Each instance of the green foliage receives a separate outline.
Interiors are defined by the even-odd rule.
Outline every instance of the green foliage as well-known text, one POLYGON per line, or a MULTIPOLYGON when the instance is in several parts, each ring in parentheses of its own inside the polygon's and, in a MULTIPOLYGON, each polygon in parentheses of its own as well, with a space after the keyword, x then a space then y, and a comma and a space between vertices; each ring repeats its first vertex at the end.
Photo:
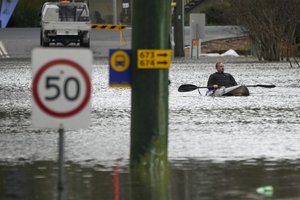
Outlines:
POLYGON ((293 45, 298 35, 294 33, 297 31, 297 24, 299 27, 299 14, 300 4, 299 0, 291 0, 287 1, 277 0, 228 0, 230 3, 231 10, 229 10, 228 15, 238 20, 240 25, 244 27, 245 31, 249 36, 256 51, 256 56, 260 59, 271 61, 278 61, 284 57, 289 58, 292 54, 293 45))
POLYGON ((228 17, 225 17, 225 9, 223 5, 213 5, 209 7, 208 7, 204 10, 202 12, 206 13, 207 25, 230 25, 231 23, 231 22, 228 17))
POLYGON ((19 2, 17 5, 13 15, 10 20, 8 26, 9 27, 35 27, 39 26, 40 20, 40 15, 39 17, 40 11, 40 10, 44 2, 47 2, 44 0, 30 0, 30 4, 28 1, 24 0, 19 0, 19 2))

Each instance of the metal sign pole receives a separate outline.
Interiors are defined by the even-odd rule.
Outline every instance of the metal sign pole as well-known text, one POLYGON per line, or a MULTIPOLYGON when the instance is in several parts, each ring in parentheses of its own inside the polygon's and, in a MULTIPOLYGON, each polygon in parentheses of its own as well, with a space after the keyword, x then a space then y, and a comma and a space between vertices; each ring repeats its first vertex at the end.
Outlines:
POLYGON ((193 46, 193 39, 191 42, 191 48, 190 53, 191 51, 190 55, 192 59, 193 57, 193 50, 194 52, 193 48, 194 44, 193 46))
POLYGON ((197 53, 196 57, 198 60, 199 56, 199 24, 196 24, 196 34, 197 44, 197 48, 196 55, 197 53))
POLYGON ((91 50, 68 49, 64 48, 59 49, 35 48, 32 52, 32 69, 33 73, 32 88, 32 121, 33 127, 40 128, 53 128, 58 129, 59 136, 58 141, 58 153, 57 164, 58 170, 56 186, 57 188, 55 198, 59 200, 63 200, 67 198, 66 184, 64 179, 64 128, 87 128, 90 122, 90 109, 91 89, 92 87, 90 75, 91 76, 93 62, 91 50), (55 88, 55 95, 52 91, 53 87, 55 88))
POLYGON ((113 0, 113 24, 115 24, 116 26, 117 22, 117 0, 113 0))
POLYGON ((190 14, 190 25, 191 31, 190 29, 190 34, 192 41, 195 40, 195 44, 197 44, 197 46, 194 46, 193 51, 195 51, 196 52, 191 52, 192 54, 191 58, 194 57, 195 54, 197 54, 195 57, 198 59, 201 53, 201 39, 205 38, 205 14, 201 14, 194 13, 190 14))
POLYGON ((61 125, 58 131, 59 135, 59 144, 58 142, 59 150, 58 165, 59 169, 58 174, 58 200, 62 200, 66 199, 63 197, 65 196, 64 191, 65 187, 64 189, 64 130, 62 125, 61 125))

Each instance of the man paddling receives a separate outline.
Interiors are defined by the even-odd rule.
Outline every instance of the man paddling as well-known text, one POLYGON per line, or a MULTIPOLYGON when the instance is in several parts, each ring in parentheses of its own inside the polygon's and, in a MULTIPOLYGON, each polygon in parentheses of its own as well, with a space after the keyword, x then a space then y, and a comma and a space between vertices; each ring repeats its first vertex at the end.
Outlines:
POLYGON ((210 75, 209 79, 207 83, 207 85, 208 87, 219 88, 223 86, 225 87, 229 87, 237 85, 237 84, 234 78, 231 74, 227 73, 224 73, 224 64, 220 62, 217 62, 215 66, 217 71, 217 72, 214 73, 210 75))

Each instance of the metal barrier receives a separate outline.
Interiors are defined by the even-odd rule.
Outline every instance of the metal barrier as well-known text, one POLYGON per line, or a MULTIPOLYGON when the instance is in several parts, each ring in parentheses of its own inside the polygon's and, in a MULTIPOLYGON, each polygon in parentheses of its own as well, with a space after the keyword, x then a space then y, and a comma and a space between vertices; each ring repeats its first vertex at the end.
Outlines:
POLYGON ((127 29, 128 26, 126 25, 121 25, 123 24, 118 25, 112 24, 92 24, 91 27, 92 29, 103 30, 123 30, 127 29))
POLYGON ((128 27, 127 25, 117 24, 118 25, 114 24, 92 24, 91 27, 91 29, 102 30, 116 30, 120 31, 120 46, 123 46, 127 45, 127 42, 124 35, 123 30, 127 29, 128 27))

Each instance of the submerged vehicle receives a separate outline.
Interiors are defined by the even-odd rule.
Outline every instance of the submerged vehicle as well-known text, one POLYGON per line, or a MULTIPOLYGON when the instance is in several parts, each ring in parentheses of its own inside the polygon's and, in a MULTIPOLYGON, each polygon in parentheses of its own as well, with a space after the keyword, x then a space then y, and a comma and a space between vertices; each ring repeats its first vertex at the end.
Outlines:
POLYGON ((90 36, 91 22, 89 14, 89 9, 86 3, 82 2, 71 2, 68 0, 56 2, 46 2, 43 6, 41 12, 41 23, 40 42, 41 46, 49 46, 50 43, 59 44, 66 46, 72 43, 78 44, 81 46, 86 47, 90 47, 90 36))
POLYGON ((223 96, 249 96, 249 91, 247 87, 248 86, 242 85, 236 85, 238 86, 227 87, 229 88, 222 87, 215 90, 210 90, 205 94, 208 96, 218 97, 223 96))

